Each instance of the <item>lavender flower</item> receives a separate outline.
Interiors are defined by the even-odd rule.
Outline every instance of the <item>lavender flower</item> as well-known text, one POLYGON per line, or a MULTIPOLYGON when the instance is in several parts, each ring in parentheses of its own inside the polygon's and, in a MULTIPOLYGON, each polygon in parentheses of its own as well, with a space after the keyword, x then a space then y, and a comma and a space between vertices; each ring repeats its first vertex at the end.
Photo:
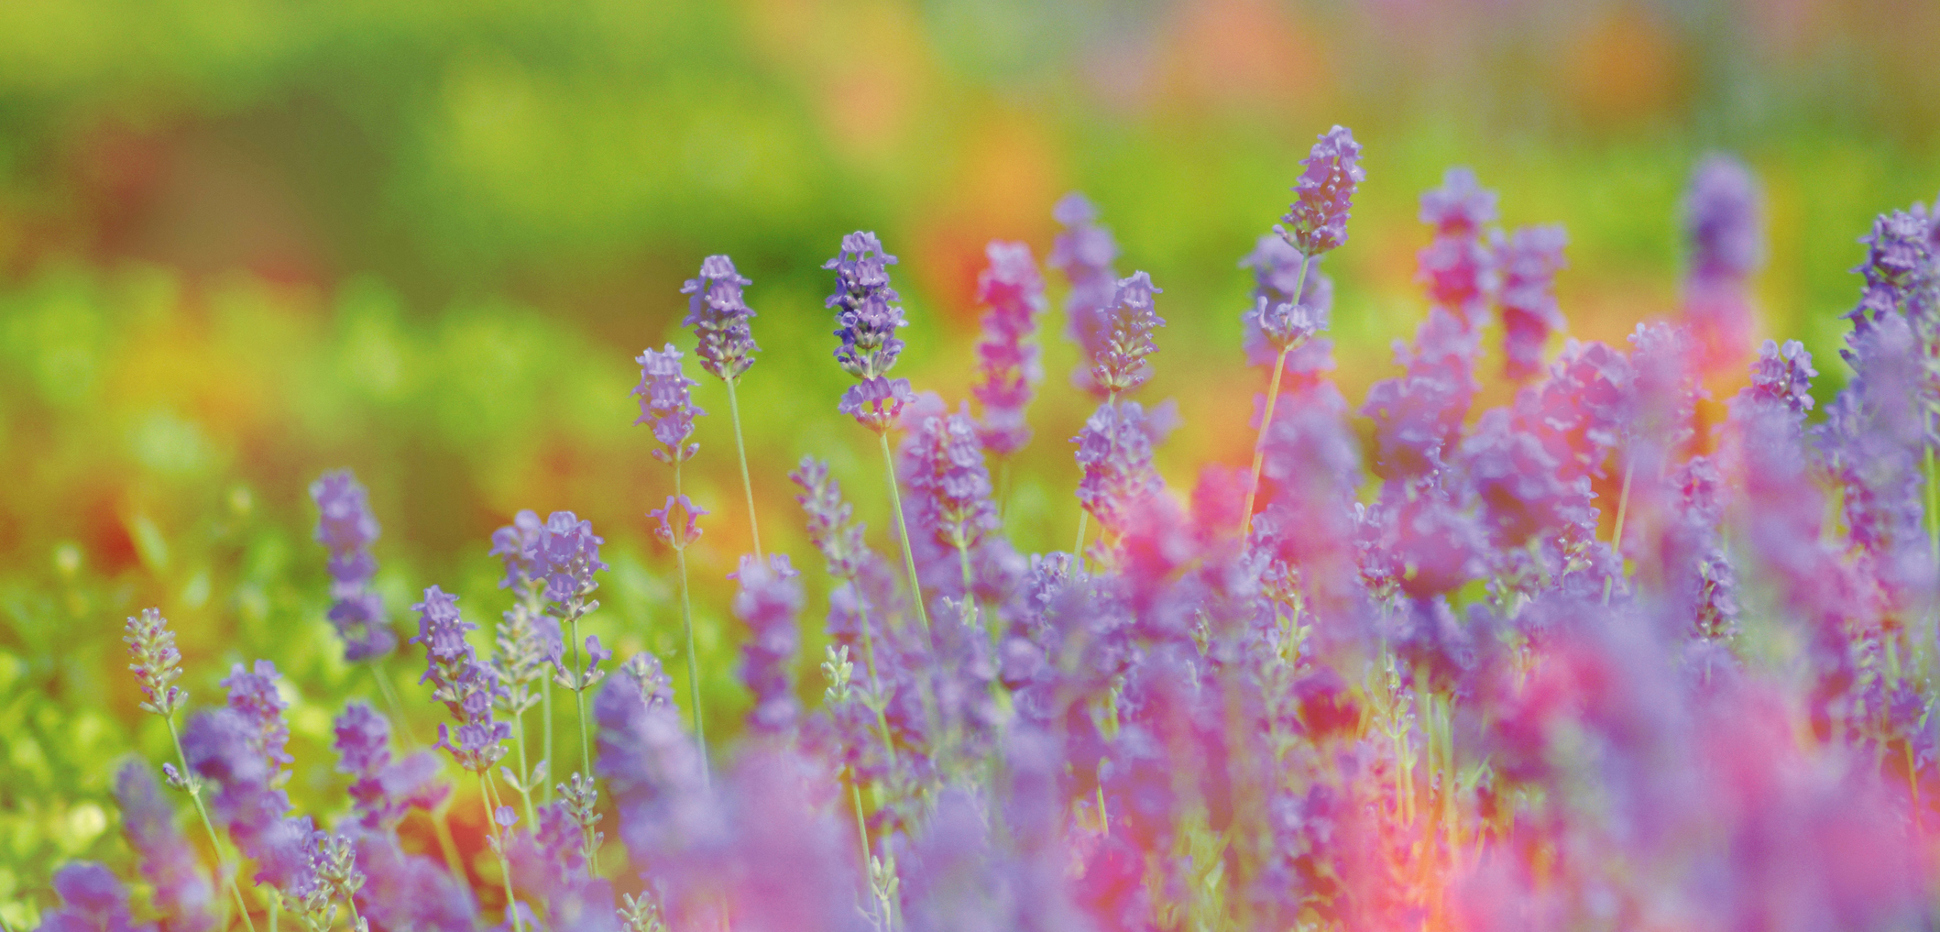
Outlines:
POLYGON ((1764 253, 1760 196, 1757 181, 1743 163, 1728 154, 1716 153, 1707 156, 1694 172, 1682 206, 1684 234, 1689 248, 1690 276, 1694 281, 1743 283, 1762 264, 1764 253))
POLYGON ((1815 402, 1810 393, 1811 380, 1818 374, 1812 366, 1810 353, 1797 340, 1788 340, 1781 346, 1773 340, 1766 340, 1751 371, 1751 383, 1741 396, 1748 403, 1768 403, 1782 406, 1801 419, 1814 407, 1815 402))
POLYGON ((1497 193, 1481 187, 1473 171, 1465 167, 1452 167, 1445 172, 1442 187, 1424 192, 1420 197, 1419 220, 1434 227, 1439 236, 1465 235, 1472 237, 1480 234, 1485 226, 1497 220, 1497 193))
POLYGON ((860 381, 883 377, 894 364, 904 345, 895 332, 906 324, 897 293, 890 287, 887 266, 897 263, 896 257, 885 252, 875 233, 859 231, 843 237, 840 254, 822 265, 836 272, 837 288, 826 301, 826 306, 837 308, 838 336, 843 343, 834 354, 844 370, 860 381))
POLYGON ((294 763, 287 751, 289 731, 283 715, 287 707, 276 688, 277 670, 270 661, 258 659, 252 670, 235 663, 230 676, 220 683, 228 692, 228 707, 242 717, 257 733, 256 746, 273 767, 294 763))
POLYGON ((167 718, 187 703, 188 693, 174 684, 180 679, 180 654, 176 647, 174 635, 158 609, 148 608, 127 619, 124 639, 132 661, 130 667, 145 698, 141 708, 167 718))
POLYGON ((420 633, 410 642, 424 645, 429 658, 428 669, 419 682, 432 681, 434 698, 445 704, 459 725, 454 735, 441 721, 437 746, 446 749, 463 768, 482 774, 506 754, 503 742, 512 736, 511 724, 497 720, 493 710, 505 693, 494 670, 477 659, 464 634, 476 627, 462 619, 454 597, 434 585, 425 590, 423 601, 411 607, 420 614, 420 633))
POLYGON ((412 808, 432 811, 449 795, 450 787, 436 779, 437 763, 431 752, 421 751, 394 762, 390 748, 390 722, 364 702, 350 702, 334 722, 335 747, 339 757, 337 771, 354 777, 348 791, 360 824, 368 830, 391 832, 412 808))
POLYGON ((369 508, 366 492, 348 469, 326 473, 309 487, 319 511, 316 539, 330 550, 329 570, 333 603, 327 615, 346 644, 346 660, 353 662, 384 656, 395 649, 396 644, 381 597, 368 587, 377 567, 369 549, 379 534, 379 527, 369 508))
POLYGON ((660 526, 653 531, 662 541, 676 548, 684 547, 698 540, 702 534, 698 519, 709 512, 696 506, 684 495, 668 496, 663 507, 649 511, 646 516, 659 520, 660 526))
POLYGON ((1435 239, 1418 253, 1418 280, 1426 284, 1431 303, 1456 315, 1469 326, 1479 327, 1484 321, 1487 305, 1497 290, 1499 259, 1483 238, 1483 226, 1496 220, 1496 193, 1482 189, 1470 169, 1457 167, 1446 171, 1443 186, 1421 195, 1419 219, 1435 227, 1435 239))
POLYGON ((549 515, 534 544, 531 557, 533 576, 546 580, 545 597, 562 610, 580 603, 599 587, 594 574, 609 568, 599 557, 599 549, 605 539, 593 534, 590 522, 579 518, 571 511, 558 511, 549 515))
POLYGON ((984 408, 979 433, 985 446, 996 456, 1008 456, 1023 448, 1032 434, 1024 414, 1036 383, 1043 378, 1037 347, 1027 342, 1036 331, 1036 318, 1045 309, 1044 285, 1027 244, 992 241, 987 247, 988 267, 979 273, 977 300, 990 308, 981 321, 983 336, 976 349, 981 380, 971 391, 984 408))
POLYGON ((924 418, 920 428, 912 432, 904 453, 903 475, 919 503, 918 527, 929 529, 936 540, 957 550, 968 551, 999 526, 996 508, 991 499, 992 487, 974 422, 964 413, 924 418))
POLYGON ((794 725, 798 712, 788 668, 796 653, 798 641, 797 618, 803 603, 802 587, 787 555, 775 554, 764 563, 743 555, 737 574, 738 589, 732 605, 735 616, 749 626, 751 638, 742 648, 742 678, 756 698, 749 725, 759 734, 781 734, 794 725))
POLYGON ((62 903, 61 907, 43 916, 39 932, 152 932, 153 926, 136 924, 130 911, 126 887, 105 866, 91 862, 74 862, 64 866, 54 875, 53 886, 62 903))
POLYGON ((1282 220, 1286 227, 1276 225, 1275 231, 1305 256, 1314 257, 1338 247, 1346 241, 1346 222, 1357 185, 1366 178, 1358 163, 1361 149, 1347 128, 1336 126, 1321 136, 1304 163, 1305 171, 1294 189, 1298 197, 1282 220))
POLYGON ((493 545, 488 555, 500 557, 507 573, 500 583, 500 588, 522 589, 528 581, 535 579, 534 564, 535 549, 545 525, 532 510, 521 510, 515 516, 512 524, 500 527, 492 535, 493 545))
POLYGON ((1934 315, 1940 304, 1940 271, 1936 271, 1934 224, 1924 205, 1915 205, 1911 210, 1886 212, 1876 219, 1871 233, 1860 241, 1868 246, 1867 260, 1853 270, 1862 273, 1866 280, 1860 304, 1845 316, 1854 321, 1855 333, 1863 333, 1871 323, 1898 312, 1928 330, 1935 326, 1934 315))
POLYGON ((1270 366, 1286 352, 1286 371, 1292 374, 1313 376, 1332 366, 1330 341, 1316 339, 1317 331, 1326 329, 1333 302, 1333 281, 1319 269, 1320 257, 1307 259, 1280 237, 1270 234, 1260 236, 1253 251, 1240 264, 1255 271, 1254 306, 1241 315, 1244 328, 1243 347, 1251 364, 1270 366), (1301 291, 1297 297, 1291 292, 1297 287, 1301 291))
POLYGON ((1562 252, 1567 240, 1565 230, 1559 225, 1518 228, 1501 252, 1499 261, 1504 272, 1500 296, 1504 330, 1505 374, 1512 380, 1525 381, 1542 369, 1544 349, 1552 333, 1561 332, 1566 325, 1554 295, 1554 277, 1565 265, 1562 252))
POLYGON ((123 832, 138 858, 142 874, 154 888, 154 901, 164 932, 206 932, 214 923, 210 913, 213 891, 195 850, 177 828, 174 809, 160 797, 160 787, 146 763, 131 759, 122 764, 116 775, 114 790, 122 817, 123 832))
POLYGON ((1118 282, 1112 303, 1101 311, 1103 340, 1092 366, 1092 382, 1110 396, 1128 393, 1145 383, 1151 375, 1151 365, 1145 358, 1157 351, 1153 334, 1166 323, 1154 311, 1154 295, 1162 292, 1142 270, 1118 282))
POLYGON ((1146 412, 1135 401, 1100 404, 1073 442, 1079 445, 1076 456, 1084 474, 1077 493, 1083 506, 1107 528, 1122 532, 1129 519, 1131 509, 1140 502, 1159 492, 1163 484, 1152 464, 1153 443, 1146 424, 1146 412))
POLYGON ((752 336, 748 321, 755 315, 743 298, 742 289, 752 281, 739 274, 728 255, 712 255, 703 260, 698 277, 682 284, 681 293, 691 295, 688 314, 682 325, 693 329, 698 340, 697 352, 703 369, 726 381, 735 381, 751 366, 758 347, 752 336))
POLYGON ((690 389, 698 383, 684 376, 681 363, 682 354, 671 342, 662 351, 646 350, 635 361, 641 365, 641 382, 631 393, 639 397, 642 414, 634 423, 648 423, 661 448, 651 452, 664 463, 676 464, 694 456, 698 450, 698 443, 688 443, 695 429, 694 420, 706 412, 692 403, 690 389))
POLYGON ((830 575, 839 580, 853 580, 873 558, 864 539, 864 525, 853 521, 853 506, 846 502, 826 463, 806 456, 788 477, 803 491, 796 497, 807 515, 807 531, 811 541, 824 555, 830 575))
POLYGON ((1083 359, 1073 374, 1074 386, 1096 391, 1090 380, 1092 367, 1102 349, 1104 340, 1103 309, 1113 301, 1118 277, 1113 267, 1119 249, 1108 231, 1095 223, 1097 210, 1081 193, 1073 192, 1059 201, 1053 210, 1054 219, 1066 228, 1055 238, 1048 264, 1062 272, 1072 287, 1065 303, 1070 338, 1079 345, 1083 359))

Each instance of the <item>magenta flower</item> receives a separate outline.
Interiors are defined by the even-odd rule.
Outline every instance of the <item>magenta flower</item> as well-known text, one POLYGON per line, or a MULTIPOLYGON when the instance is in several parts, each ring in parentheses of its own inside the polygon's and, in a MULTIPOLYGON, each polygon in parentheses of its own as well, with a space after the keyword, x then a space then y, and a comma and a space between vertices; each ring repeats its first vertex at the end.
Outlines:
POLYGON ((1512 380, 1525 381, 1542 370, 1545 347, 1552 334, 1563 332, 1566 325, 1554 295, 1554 279, 1557 271, 1565 267, 1562 251, 1568 239, 1561 225, 1518 228, 1499 254, 1502 276, 1500 301, 1502 309, 1504 333, 1505 373, 1512 380))
POLYGON ((979 275, 977 300, 990 309, 981 317, 982 337, 976 348, 980 380, 971 390, 984 409, 978 431, 985 446, 996 456, 1008 456, 1022 449, 1032 434, 1024 415, 1035 386, 1043 377, 1038 348, 1028 342, 1036 331, 1037 319, 1046 306, 1044 284, 1027 244, 992 241, 986 249, 989 264, 979 275))

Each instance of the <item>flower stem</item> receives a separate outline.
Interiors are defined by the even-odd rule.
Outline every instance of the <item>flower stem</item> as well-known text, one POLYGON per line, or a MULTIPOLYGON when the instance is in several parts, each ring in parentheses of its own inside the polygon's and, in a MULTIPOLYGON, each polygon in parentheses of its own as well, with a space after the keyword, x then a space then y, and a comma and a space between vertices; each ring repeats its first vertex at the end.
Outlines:
MULTIPOLYGON (((255 929, 248 907, 233 873, 226 870, 224 863, 224 851, 202 798, 199 785, 192 783, 189 793, 211 843, 217 870, 227 881, 247 929, 251 932, 255 929)), ((185 778, 194 779, 193 773, 189 768, 178 730, 173 720, 173 715, 164 715, 185 778)))
POLYGON ((522 711, 513 716, 514 740, 518 753, 520 773, 518 782, 514 787, 521 793, 524 814, 529 824, 537 825, 529 787, 526 783, 532 772, 529 766, 526 745, 526 734, 523 726, 524 716, 522 711))
POLYGON ((907 523, 900 498, 899 484, 886 430, 877 431, 885 464, 894 513, 901 536, 902 548, 916 613, 926 638, 930 632, 930 624, 922 596, 907 523))
POLYGON ((733 424, 741 474, 749 517, 753 549, 757 562, 765 561, 759 536, 758 523, 739 412, 736 390, 737 379, 726 379, 726 383, 730 402, 731 419, 733 424))
MULTIPOLYGON (((1622 541, 1627 512, 1628 499, 1631 488, 1635 462, 1634 458, 1626 463, 1612 536, 1611 547, 1618 561, 1617 571, 1620 575, 1623 570, 1622 541)), ((1603 595, 1603 603, 1607 607, 1613 586, 1613 579, 1607 579, 1603 595)))
POLYGON ((1073 558, 1082 564, 1084 545, 1087 533, 1088 510, 1081 507, 1076 538, 1073 549, 1073 558))
MULTIPOLYGON (((582 613, 581 606, 575 601, 569 617, 573 642, 574 668, 574 690, 579 729, 581 735, 582 771, 589 780, 593 775, 590 759, 591 740, 584 699, 587 673, 581 662, 581 641, 579 635, 578 621, 582 613)), ((584 827, 589 868, 595 876, 599 872, 593 826, 589 824, 584 827)))
MULTIPOLYGON (((553 684, 550 677, 545 677, 542 683, 542 760, 549 768, 554 749, 553 704, 552 698, 553 684)), ((542 789, 542 801, 548 804, 552 801, 552 782, 547 780, 542 789)))
MULTIPOLYGON (((682 618, 687 650, 687 661, 693 719, 704 785, 711 785, 703 718, 696 646, 690 599, 687 567, 684 555, 685 541, 684 532, 673 535, 679 576, 682 618)), ((683 498, 680 463, 677 458, 674 464, 676 498, 683 498)))
POLYGON ((479 771, 482 794, 482 802, 487 810, 486 814, 488 830, 497 836, 496 852, 500 862, 506 899, 506 912, 512 921, 516 932, 523 932, 523 921, 518 911, 513 886, 512 873, 507 853, 504 828, 496 820, 499 804, 495 788, 495 783, 488 769, 479 771))
MULTIPOLYGON (((1286 361, 1291 348, 1282 348, 1276 359, 1268 390, 1266 404, 1256 441, 1249 482, 1244 502, 1241 527, 1242 538, 1249 534, 1258 487, 1263 466, 1264 450, 1276 406, 1286 361)), ((1311 261, 1303 257, 1300 270, 1292 296, 1295 305, 1299 303, 1305 280, 1311 261)))

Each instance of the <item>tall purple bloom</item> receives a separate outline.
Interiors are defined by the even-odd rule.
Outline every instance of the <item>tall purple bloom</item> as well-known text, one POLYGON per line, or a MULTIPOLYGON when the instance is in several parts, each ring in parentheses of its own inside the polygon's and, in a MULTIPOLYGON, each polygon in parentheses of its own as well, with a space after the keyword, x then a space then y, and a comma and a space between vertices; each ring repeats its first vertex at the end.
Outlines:
POLYGON ((348 790, 358 822, 367 829, 389 833, 411 808, 434 810, 449 793, 450 787, 436 779, 437 763, 430 751, 420 751, 394 762, 390 748, 390 725, 383 715, 362 702, 350 702, 333 723, 334 745, 339 757, 337 770, 354 778, 348 790))
POLYGON ((1728 154, 1712 154, 1695 170, 1683 203, 1683 229, 1689 255, 1680 322, 1690 329, 1698 344, 1701 362, 1706 371, 1721 371, 1741 364, 1747 351, 1754 323, 1749 280, 1763 262, 1764 250, 1760 196, 1757 181, 1743 163, 1728 154))
POLYGON ((1925 206, 1917 204, 1909 210, 1888 212, 1877 217, 1870 234, 1860 240, 1868 246, 1867 259, 1852 271, 1861 272, 1866 280, 1860 304, 1845 316, 1853 320, 1856 333, 1863 333, 1870 324, 1893 313, 1901 313, 1925 333, 1937 326, 1933 318, 1940 305, 1940 266, 1936 266, 1934 223, 1925 206))
POLYGON ((858 576, 866 564, 873 562, 875 556, 867 550, 863 524, 853 521, 854 507, 844 499, 837 481, 830 475, 826 462, 805 456, 789 477, 803 492, 796 497, 807 515, 807 528, 811 541, 824 555, 830 574, 840 580, 851 580, 858 576))
POLYGON ((501 558, 506 572, 499 588, 523 589, 527 582, 536 578, 533 565, 534 551, 543 528, 543 522, 532 510, 521 510, 515 516, 512 524, 500 527, 492 535, 492 547, 488 555, 501 558))
POLYGON ((119 879, 104 866, 91 862, 74 862, 59 868, 53 879, 53 886, 63 905, 41 917, 40 932, 152 932, 153 926, 136 923, 130 910, 128 891, 119 879))
POLYGON ((1458 167, 1447 170, 1442 187, 1422 193, 1420 201, 1419 219, 1435 228, 1434 240, 1418 253, 1418 280, 1426 285, 1431 303, 1454 314, 1471 327, 1480 327, 1485 320, 1487 305, 1496 292, 1499 260, 1485 240, 1483 227, 1496 219, 1496 193, 1482 188, 1470 169, 1458 167))
POLYGON ((1810 393, 1811 380, 1818 374, 1811 364, 1811 354, 1797 340, 1788 340, 1782 346, 1775 341, 1767 340, 1760 349, 1759 355, 1751 370, 1751 383, 1741 397, 1753 402, 1778 404, 1802 419, 1814 406, 1815 401, 1810 393))
POLYGON ((1084 472, 1077 494, 1083 506, 1107 528, 1123 532, 1135 504, 1160 492, 1163 484, 1152 464, 1153 446, 1144 409, 1135 401, 1101 404, 1072 442, 1078 444, 1077 459, 1084 472))
POLYGON ((1359 163, 1361 148, 1348 129, 1337 125, 1321 136, 1303 163, 1304 172, 1294 189, 1297 199, 1282 220, 1285 226, 1276 226, 1274 230, 1307 257, 1317 256, 1340 246, 1347 240, 1346 224, 1357 185, 1366 178, 1359 163))
POLYGON ((1072 192, 1059 201, 1053 210, 1054 219, 1066 229, 1055 238, 1048 264, 1062 272, 1072 288, 1065 302, 1069 337, 1079 345, 1082 358, 1073 375, 1073 385, 1096 392, 1101 392, 1091 381, 1091 367, 1102 348, 1104 337, 1102 310, 1113 300, 1119 278, 1113 266, 1118 254, 1118 248, 1109 231, 1096 223, 1097 210, 1081 193, 1072 192))
POLYGON ((886 378, 904 346, 896 331, 907 325, 897 292, 891 287, 887 266, 897 263, 896 257, 886 253, 875 233, 859 231, 843 237, 840 253, 822 266, 836 272, 836 289, 824 303, 837 310, 835 335, 842 341, 834 355, 843 369, 860 382, 845 393, 839 410, 878 432, 885 430, 911 398, 907 380, 886 378))
POLYGON ((507 753, 503 743, 512 736, 511 724, 496 719, 495 706, 505 693, 494 670, 478 659, 465 634, 477 627, 463 620, 456 605, 456 598, 434 585, 426 589, 423 600, 411 607, 420 614, 420 633, 410 642, 424 645, 429 658, 427 671, 419 681, 432 681, 434 698, 445 704, 459 725, 455 735, 441 721, 437 746, 446 749, 463 768, 482 774, 507 753))
POLYGON ((327 616, 346 643, 346 660, 353 662, 384 656, 397 646, 381 597, 368 587, 377 567, 369 548, 379 535, 379 526, 369 508, 366 492, 348 469, 326 473, 309 487, 320 514, 315 538, 331 552, 328 567, 332 579, 331 592, 333 603, 327 616))
POLYGON ((797 617, 804 601, 801 583, 786 554, 770 555, 765 563, 744 554, 737 573, 738 589, 732 605, 734 614, 750 628, 750 641, 742 647, 742 678, 756 699, 749 726, 761 734, 782 734, 795 723, 798 712, 789 668, 798 648, 797 617))
POLYGON ((117 772, 114 789, 121 813, 124 834, 138 857, 142 874, 154 886, 154 901, 164 932, 204 932, 214 923, 209 911, 214 893, 194 849, 177 828, 174 808, 161 798, 159 785, 146 763, 130 758, 117 772))
POLYGON ((1032 432, 1024 415, 1035 386, 1043 377, 1038 348, 1028 341, 1036 332, 1037 318, 1045 309, 1044 284, 1027 244, 992 240, 987 247, 988 266, 979 274, 977 300, 989 308, 981 320, 983 336, 976 348, 980 380, 971 390, 984 409, 979 433, 986 448, 999 457, 1017 453, 1029 440, 1032 432))
POLYGON ((691 388, 699 383, 685 376, 681 363, 682 353, 670 342, 661 351, 647 349, 635 361, 641 365, 641 382, 631 393, 640 397, 641 413, 635 424, 648 423, 661 448, 653 451, 653 455, 664 463, 675 464, 693 457, 698 452, 698 443, 689 443, 695 428, 695 419, 706 413, 691 402, 691 388))
POLYGON ((1102 310, 1102 341, 1092 367, 1092 383, 1109 395, 1125 394, 1141 386, 1150 378, 1151 366, 1146 357, 1158 351, 1153 336, 1166 321, 1156 314, 1154 296, 1163 291, 1153 285, 1147 272, 1137 271, 1130 276, 1119 281, 1111 304, 1102 310))
POLYGON ((599 587, 594 573, 608 569, 598 554, 604 539, 594 534, 590 522, 579 518, 571 511, 558 511, 549 515, 541 529, 533 546, 532 563, 534 577, 545 579, 545 597, 561 607, 576 600, 582 600, 599 587))
POLYGON ((751 366, 758 346, 752 337, 749 321, 755 314, 744 301, 742 289, 752 281, 739 273, 727 255, 715 255, 704 258, 697 278, 686 280, 680 291, 690 296, 689 312, 682 325, 693 329, 698 340, 697 354, 701 359, 702 368, 725 381, 734 381, 751 366))
POLYGON ((1244 329, 1243 347, 1251 364, 1270 367, 1283 352, 1290 352, 1285 363, 1287 372, 1296 376, 1314 375, 1331 366, 1331 343, 1316 336, 1327 327, 1333 301, 1332 279, 1318 269, 1320 258, 1305 259, 1291 245, 1273 234, 1264 234, 1258 239, 1255 250, 1240 262, 1242 267, 1254 269, 1256 285, 1252 294, 1253 306, 1241 315, 1244 329), (1297 286, 1301 293, 1296 297, 1292 292, 1297 286))
POLYGON ((258 659, 251 670, 238 663, 233 666, 231 675, 220 683, 228 692, 228 707, 243 717, 257 732, 256 746, 273 768, 291 764, 294 760, 287 752, 289 730, 283 716, 288 704, 282 700, 276 685, 278 673, 271 661, 258 659))
POLYGON ((915 527, 928 529, 938 542, 955 549, 968 551, 999 526, 996 508, 991 500, 992 488, 975 424, 966 413, 926 417, 919 428, 912 432, 904 452, 903 473, 919 504, 915 527))
POLYGON ((1499 253, 1502 270, 1501 297, 1504 333, 1505 373, 1511 380, 1524 381, 1541 371, 1545 347, 1551 335, 1565 329, 1565 322, 1554 294, 1554 275, 1565 266, 1563 250, 1568 238, 1561 224, 1518 228, 1499 253))

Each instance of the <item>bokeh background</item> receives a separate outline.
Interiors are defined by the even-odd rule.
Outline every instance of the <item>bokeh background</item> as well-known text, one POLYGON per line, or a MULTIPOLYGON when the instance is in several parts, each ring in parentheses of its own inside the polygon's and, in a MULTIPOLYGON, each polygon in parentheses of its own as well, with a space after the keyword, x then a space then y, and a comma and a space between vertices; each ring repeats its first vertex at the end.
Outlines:
MULTIPOLYGON (((1364 143, 1366 176, 1346 247, 1335 253, 1337 376, 1350 400, 1392 370, 1387 343, 1418 323, 1416 196, 1459 163, 1501 192, 1504 223, 1563 222, 1572 240, 1559 288, 1574 337, 1612 339, 1678 305, 1678 196, 1696 159, 1713 148, 1738 153, 1765 182, 1770 262, 1758 281, 1764 335, 1803 338, 1816 353, 1826 394, 1846 377, 1835 353, 1870 217, 1940 192, 1940 6, 1926 0, 1314 0, 1204 0, 1046 3, 1041 0, 423 0, 9 0, 0 10, 0 921, 30 927, 54 865, 74 856, 127 864, 107 783, 119 755, 167 749, 161 722, 139 713, 118 637, 123 617, 156 604, 176 622, 196 699, 212 702, 231 663, 269 656, 288 676, 298 801, 325 816, 341 803, 327 729, 344 696, 372 694, 366 670, 346 668, 331 630, 307 484, 326 468, 354 467, 383 522, 379 580, 401 632, 416 629, 406 606, 431 582, 456 592, 476 623, 507 608, 486 537, 520 508, 576 510, 607 537, 611 569, 589 629, 612 646, 661 652, 685 695, 669 554, 653 543, 643 514, 671 489, 628 395, 643 346, 680 343, 681 285, 707 253, 729 252, 748 276, 762 352, 742 396, 764 537, 810 571, 809 628, 821 614, 819 563, 801 536, 785 470, 806 452, 830 459, 883 547, 887 505, 871 438, 838 415, 824 262, 845 231, 880 231, 913 321, 901 374, 956 403, 971 377, 975 278, 990 237, 1021 239, 1047 254, 1059 195, 1087 191, 1124 248, 1119 270, 1146 269, 1164 289, 1158 374, 1146 397, 1178 399, 1185 424, 1159 456, 1176 484, 1207 462, 1243 463, 1255 373, 1243 370, 1237 342, 1251 276, 1236 264, 1276 219, 1314 135, 1342 122, 1364 143)), ((709 726, 729 733, 743 708, 725 576, 748 543, 721 384, 702 377, 701 454, 687 488, 712 514, 693 560, 709 726)), ((1088 411, 1064 378, 1075 357, 1051 313, 1034 445, 1015 466, 1008 529, 1024 551, 1067 548, 1076 518, 1069 438, 1088 411)), ((813 634, 801 665, 806 698, 820 694, 813 634)), ((410 648, 389 671, 407 692, 416 677, 410 648)), ((414 693, 420 741, 436 719, 414 693)))

